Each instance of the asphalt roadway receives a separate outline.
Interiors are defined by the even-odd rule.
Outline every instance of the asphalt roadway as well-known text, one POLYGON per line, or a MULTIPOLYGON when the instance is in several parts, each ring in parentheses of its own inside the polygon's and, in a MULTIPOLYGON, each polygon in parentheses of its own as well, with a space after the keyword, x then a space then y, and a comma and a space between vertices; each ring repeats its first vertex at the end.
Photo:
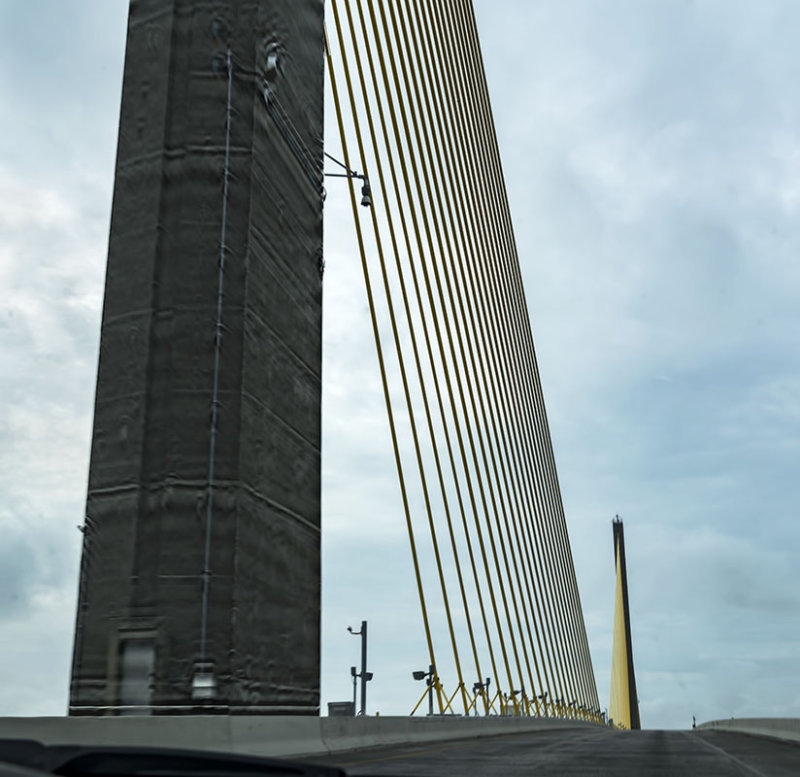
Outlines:
POLYGON ((614 775, 704 777, 735 775, 742 777, 798 777, 800 773, 800 745, 761 737, 709 730, 701 731, 643 731, 627 732, 579 729, 570 731, 549 731, 411 746, 380 748, 349 752, 313 761, 341 767, 350 775, 393 775, 397 777, 433 777, 457 775, 468 777, 519 777, 532 775, 587 776, 614 775))

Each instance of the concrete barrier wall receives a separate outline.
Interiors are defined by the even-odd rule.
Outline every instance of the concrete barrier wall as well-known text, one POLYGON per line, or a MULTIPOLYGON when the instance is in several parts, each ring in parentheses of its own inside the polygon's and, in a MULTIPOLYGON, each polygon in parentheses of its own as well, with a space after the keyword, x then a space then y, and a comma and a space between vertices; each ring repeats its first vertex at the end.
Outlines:
POLYGON ((387 745, 411 744, 530 732, 538 730, 595 728, 595 724, 569 720, 510 717, 365 717, 357 718, 278 716, 242 716, 176 716, 41 718, 0 718, 0 738, 20 738, 37 740, 45 744, 74 744, 163 747, 195 749, 250 755, 279 757, 324 755, 348 750, 387 745))
POLYGON ((697 728, 704 729, 712 729, 732 731, 770 737, 795 742, 800 742, 800 718, 746 718, 736 719, 730 719, 710 721, 700 724, 697 728))

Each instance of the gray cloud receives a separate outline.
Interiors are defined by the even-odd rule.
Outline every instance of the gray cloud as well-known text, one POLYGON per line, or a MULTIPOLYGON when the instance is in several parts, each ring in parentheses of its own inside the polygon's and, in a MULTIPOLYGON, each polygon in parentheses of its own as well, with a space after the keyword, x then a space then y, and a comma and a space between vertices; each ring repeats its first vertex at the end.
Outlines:
POLYGON ((787 30, 797 23, 798 10, 792 3, 604 3, 577 3, 477 4, 489 76, 578 573, 601 694, 608 688, 612 558, 607 520, 619 511, 626 520, 635 650, 644 725, 686 725, 693 710, 710 718, 751 709, 797 711, 797 665, 764 695, 757 689, 775 668, 758 660, 739 672, 737 661, 757 652, 759 644, 796 644, 799 634, 790 613, 796 610, 798 540, 793 504, 799 496, 793 471, 798 441, 796 405, 797 263, 797 100, 791 85, 798 60, 787 30), (508 87, 507 72, 524 73, 508 87), (692 669, 698 654, 709 658, 692 669))
MULTIPOLYGON (((750 714, 798 716, 797 571, 800 559, 795 507, 800 500, 795 472, 800 438, 800 371, 796 354, 800 276, 800 104, 795 37, 800 11, 794 2, 546 2, 475 2, 600 698, 608 698, 613 593, 613 554, 609 521, 619 511, 626 523, 634 644, 643 722, 648 726, 684 726, 697 719, 750 714)), ((0 281, 5 293, 0 315, 0 385, 5 407, 0 432, 2 556, 0 714, 62 713, 66 695, 83 504, 127 4, 102 0, 57 8, 43 0, 17 0, 0 5, 0 113, 5 131, 0 139, 0 281)), ((344 196, 331 187, 326 205, 323 701, 350 698, 349 667, 358 657, 358 643, 344 629, 368 617, 371 633, 372 709, 405 714, 421 692, 408 673, 425 664, 425 649, 365 299, 344 196)))

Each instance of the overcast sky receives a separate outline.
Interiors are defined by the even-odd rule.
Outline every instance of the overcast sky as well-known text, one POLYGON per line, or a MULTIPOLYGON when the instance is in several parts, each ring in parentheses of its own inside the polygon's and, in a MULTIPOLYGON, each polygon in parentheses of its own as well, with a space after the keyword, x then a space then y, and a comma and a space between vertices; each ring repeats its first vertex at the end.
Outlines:
MULTIPOLYGON (((800 91, 800 4, 766 0, 474 0, 600 700, 608 703, 613 595, 612 517, 618 512, 625 522, 635 666, 644 727, 686 727, 691 721, 734 716, 800 716, 800 555, 798 455, 800 451, 800 91)), ((82 518, 84 505, 127 11, 127 0, 0 0, 0 398, 0 715, 62 714, 66 708, 82 518)), ((346 211, 329 187, 326 214, 323 533, 323 702, 350 698, 349 667, 358 659, 358 641, 344 629, 370 622, 370 712, 407 714, 422 690, 409 675, 427 664, 371 337, 346 211)))

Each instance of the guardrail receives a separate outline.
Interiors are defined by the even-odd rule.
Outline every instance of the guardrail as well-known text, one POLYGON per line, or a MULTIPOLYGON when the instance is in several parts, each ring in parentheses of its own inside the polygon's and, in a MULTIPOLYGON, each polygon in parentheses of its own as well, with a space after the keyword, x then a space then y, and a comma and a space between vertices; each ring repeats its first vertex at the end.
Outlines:
POLYGON ((698 729, 710 729, 731 731, 769 737, 794 742, 800 742, 800 719, 796 718, 730 718, 732 719, 716 720, 702 723, 697 726, 698 729))
POLYGON ((530 732, 538 730, 596 728, 598 724, 552 718, 439 716, 414 718, 389 716, 348 718, 334 717, 221 715, 217 716, 185 716, 0 718, 0 738, 20 738, 36 740, 44 744, 77 744, 164 747, 194 749, 251 755, 280 757, 321 755, 371 747, 421 743, 530 732))

